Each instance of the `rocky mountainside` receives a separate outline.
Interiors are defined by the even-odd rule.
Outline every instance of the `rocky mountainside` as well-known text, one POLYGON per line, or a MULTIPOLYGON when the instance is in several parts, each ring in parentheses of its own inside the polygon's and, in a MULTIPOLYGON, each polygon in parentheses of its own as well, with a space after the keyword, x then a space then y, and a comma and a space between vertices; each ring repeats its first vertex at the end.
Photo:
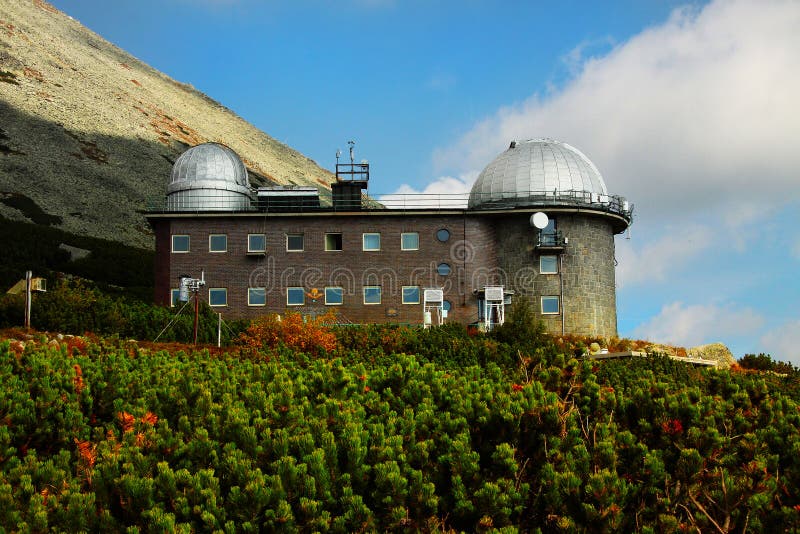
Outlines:
POLYGON ((70 17, 41 0, 1 0, 0 5, 0 216, 58 227, 73 233, 114 240, 141 247, 153 247, 149 228, 139 211, 145 208, 147 199, 164 195, 172 163, 187 148, 208 140, 228 145, 240 155, 248 168, 252 184, 296 184, 327 188, 334 177, 305 156, 275 140, 191 86, 169 78, 98 36, 70 17))

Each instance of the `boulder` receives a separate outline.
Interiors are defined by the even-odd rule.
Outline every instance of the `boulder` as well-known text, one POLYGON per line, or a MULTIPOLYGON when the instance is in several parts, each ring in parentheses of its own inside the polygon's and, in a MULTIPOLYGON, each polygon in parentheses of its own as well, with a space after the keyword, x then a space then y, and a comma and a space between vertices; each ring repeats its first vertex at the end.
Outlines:
POLYGON ((729 369, 736 361, 731 352, 726 345, 718 342, 694 347, 688 350, 688 355, 691 357, 712 360, 716 361, 718 369, 729 369))

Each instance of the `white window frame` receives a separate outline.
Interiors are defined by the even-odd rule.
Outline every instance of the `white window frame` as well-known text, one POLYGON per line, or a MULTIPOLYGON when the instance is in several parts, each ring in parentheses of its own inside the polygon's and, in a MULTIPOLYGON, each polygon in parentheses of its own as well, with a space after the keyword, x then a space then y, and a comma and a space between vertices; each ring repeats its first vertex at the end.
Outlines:
POLYGON ((559 315, 561 311, 560 304, 560 298, 557 296, 542 296, 540 300, 541 310, 541 315, 559 315), (552 311, 548 312, 544 311, 545 309, 544 303, 546 299, 548 300, 555 299, 558 309, 557 311, 553 312, 552 311))
POLYGON ((413 305, 420 304, 420 286, 403 286, 401 290, 401 296, 402 304, 413 305), (416 301, 410 301, 406 300, 406 289, 414 289, 418 292, 416 294, 417 296, 416 301))
POLYGON ((366 232, 362 234, 362 251, 381 251, 381 234, 378 232, 366 232), (366 245, 367 236, 377 236, 378 242, 378 248, 367 248, 366 245))
POLYGON ((341 232, 326 232, 324 239, 324 249, 326 252, 337 251, 343 251, 343 241, 341 232), (339 235, 339 248, 328 248, 328 236, 334 236, 339 235))
POLYGON ((248 306, 261 307, 266 306, 267 297, 266 292, 266 287, 248 287, 248 306), (251 299, 251 292, 254 290, 260 290, 264 292, 264 303, 253 303, 251 299))
POLYGON ((334 286, 325 287, 325 305, 336 306, 343 305, 344 301, 344 292, 342 287, 334 286), (328 302, 328 289, 334 290, 338 289, 340 293, 340 302, 328 302))
POLYGON ((291 286, 286 288, 286 306, 301 306, 305 305, 305 290, 303 287, 295 286, 291 286), (298 303, 291 303, 289 298, 290 290, 299 290, 302 295, 302 302, 298 303))
POLYGON ((286 252, 304 252, 305 241, 303 233, 286 233, 286 252), (293 237, 298 237, 298 236, 302 239, 303 243, 302 244, 302 248, 298 249, 289 249, 289 240, 290 236, 293 237))
POLYGON ((262 233, 256 233, 250 234, 250 232, 247 236, 247 253, 266 253, 266 234, 262 233), (263 238, 264 244, 263 249, 255 249, 251 247, 251 237, 259 237, 263 238))
POLYGON ((402 232, 401 235, 401 250, 406 251, 412 251, 419 250, 419 232, 402 232), (405 236, 416 236, 416 246, 412 248, 406 247, 404 240, 405 236))
POLYGON ((224 307, 228 306, 227 292, 227 288, 209 288, 208 293, 208 298, 209 306, 214 307, 224 307), (212 292, 216 291, 220 291, 224 292, 225 300, 224 304, 212 304, 212 297, 211 299, 212 292))
POLYGON ((190 246, 191 242, 190 235, 186 234, 173 234, 171 237, 171 253, 190 253, 190 246), (187 241, 187 245, 186 250, 176 250, 175 245, 175 237, 185 237, 187 241))
POLYGON ((363 286, 363 305, 380 305, 382 301, 382 291, 381 286, 363 286), (367 302, 367 289, 378 289, 378 302, 367 302))
POLYGON ((540 263, 539 268, 540 274, 558 274, 559 271, 558 256, 554 255, 541 255, 539 259, 540 259, 540 263), (543 266, 542 260, 546 258, 553 258, 555 262, 555 270, 551 271, 546 271, 543 266))
POLYGON ((227 251, 228 238, 227 234, 209 234, 208 241, 208 245, 209 253, 226 253, 227 251), (225 245, 224 250, 216 250, 212 249, 212 238, 214 238, 223 237, 225 238, 225 245))

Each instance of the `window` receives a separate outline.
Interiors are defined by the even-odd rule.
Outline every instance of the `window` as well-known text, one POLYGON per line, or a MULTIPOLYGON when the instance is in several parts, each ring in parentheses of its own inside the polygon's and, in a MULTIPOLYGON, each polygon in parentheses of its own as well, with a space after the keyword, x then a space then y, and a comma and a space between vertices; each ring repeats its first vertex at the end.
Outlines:
POLYGON ((436 234, 437 239, 441 242, 446 242, 450 239, 450 234, 449 230, 443 228, 437 231, 436 234))
POLYGON ((305 293, 304 288, 300 287, 287 287, 287 305, 292 306, 299 306, 305 304, 305 293))
POLYGON ((541 314, 559 314, 559 296, 545 296, 541 298, 541 314))
POLYGON ((558 233, 556 229, 556 222, 555 218, 550 218, 546 227, 540 230, 539 237, 539 241, 541 245, 546 246, 554 246, 559 244, 558 239, 558 233))
POLYGON ((248 306, 266 306, 266 288, 262 287, 252 287, 248 289, 248 306))
POLYGON ((558 260, 557 256, 551 255, 544 255, 540 257, 540 274, 554 274, 558 273, 558 260))
POLYGON ((325 233, 325 251, 342 251, 342 233, 325 233))
POLYGON ((247 253, 262 253, 266 252, 266 238, 265 234, 248 234, 248 244, 247 253))
POLYGON ((452 305, 450 301, 448 300, 444 300, 442 304, 442 307, 444 311, 448 312, 452 309, 452 305))
POLYGON ((449 264, 445 263, 440 263, 437 267, 437 273, 442 276, 446 276, 450 274, 451 272, 451 268, 449 264))
POLYGON ((363 288, 364 298, 364 305, 381 304, 381 286, 366 286, 363 288))
POLYGON ((227 288, 209 288, 209 305, 213 307, 216 306, 227 306, 227 288))
POLYGON ((403 286, 402 289, 402 304, 420 304, 420 292, 419 287, 415 286, 403 286))
POLYGON ((304 251, 304 234, 286 234, 286 243, 287 251, 304 251))
POLYGON ((188 253, 190 250, 190 235, 172 235, 172 253, 188 253))
POLYGON ((419 250, 419 234, 416 232, 411 232, 407 233, 401 233, 401 250, 419 250))
POLYGON ((209 252, 216 253, 220 253, 227 252, 227 234, 210 234, 209 237, 209 252))
POLYGON ((325 287, 325 305, 339 305, 343 304, 343 289, 340 287, 325 287))
POLYGON ((380 233, 363 233, 363 251, 380 251, 380 233))
POLYGON ((171 289, 171 298, 170 303, 171 307, 174 307, 180 304, 180 289, 171 289))

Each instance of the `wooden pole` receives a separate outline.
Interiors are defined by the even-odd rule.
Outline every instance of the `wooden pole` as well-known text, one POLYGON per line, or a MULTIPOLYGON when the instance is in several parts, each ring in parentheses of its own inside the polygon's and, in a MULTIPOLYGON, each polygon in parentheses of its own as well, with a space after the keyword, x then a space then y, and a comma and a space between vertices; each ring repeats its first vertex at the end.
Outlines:
POLYGON ((25 300, 24 321, 24 325, 25 329, 30 329, 31 315, 31 303, 32 297, 31 293, 32 287, 32 271, 26 271, 26 283, 25 300))
POLYGON ((198 334, 199 305, 199 292, 195 291, 194 297, 195 299, 195 308, 194 321, 193 338, 193 342, 195 346, 197 344, 198 334))

